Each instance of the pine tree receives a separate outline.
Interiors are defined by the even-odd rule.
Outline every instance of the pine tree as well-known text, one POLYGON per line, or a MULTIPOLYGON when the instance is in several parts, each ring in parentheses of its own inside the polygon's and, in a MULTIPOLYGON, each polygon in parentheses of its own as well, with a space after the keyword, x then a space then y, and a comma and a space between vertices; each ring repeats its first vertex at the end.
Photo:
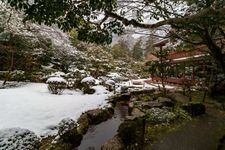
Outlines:
POLYGON ((143 54, 142 41, 140 38, 135 44, 133 47, 132 52, 132 57, 136 60, 140 60, 138 61, 143 60, 143 54))

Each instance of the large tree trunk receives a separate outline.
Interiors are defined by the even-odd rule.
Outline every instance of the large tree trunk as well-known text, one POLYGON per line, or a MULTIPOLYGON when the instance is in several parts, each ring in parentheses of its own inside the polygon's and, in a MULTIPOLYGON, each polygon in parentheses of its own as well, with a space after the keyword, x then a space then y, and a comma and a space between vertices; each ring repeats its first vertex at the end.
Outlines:
POLYGON ((166 95, 165 80, 164 76, 163 78, 162 76, 161 79, 162 89, 163 95, 166 95))
POLYGON ((205 35, 204 40, 211 53, 211 54, 213 57, 215 61, 222 70, 225 75, 225 65, 223 56, 222 51, 222 50, 216 43, 209 34, 208 32, 209 31, 205 32, 205 35))
POLYGON ((10 78, 10 74, 13 68, 14 62, 14 53, 12 50, 10 61, 10 65, 8 69, 8 71, 5 76, 5 79, 2 85, 5 85, 6 83, 10 78))

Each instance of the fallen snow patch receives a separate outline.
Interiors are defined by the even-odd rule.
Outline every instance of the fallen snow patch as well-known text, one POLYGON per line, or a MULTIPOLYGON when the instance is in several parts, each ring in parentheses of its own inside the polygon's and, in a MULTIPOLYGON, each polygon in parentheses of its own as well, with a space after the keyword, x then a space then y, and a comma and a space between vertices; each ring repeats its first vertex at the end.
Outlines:
MULTIPOLYGON (((130 91, 136 90, 151 89, 157 89, 159 85, 161 87, 163 86, 160 84, 151 83, 151 84, 146 83, 145 81, 150 80, 148 79, 137 79, 135 80, 130 80, 126 82, 123 82, 119 84, 117 84, 118 88, 116 90, 117 92, 121 92, 121 87, 125 88, 125 87, 129 88, 130 91)), ((165 84, 165 88, 168 89, 172 89, 176 88, 174 86, 166 85, 165 84)))
POLYGON ((58 132, 56 126, 63 118, 71 118, 76 121, 82 113, 88 110, 94 109, 105 106, 108 102, 104 99, 107 99, 109 95, 105 88, 101 86, 96 87, 97 91, 95 94, 89 95, 84 95, 80 92, 66 90, 60 95, 53 95, 49 93, 47 88, 47 84, 41 83, 30 83, 21 87, 6 89, 1 89, 0 92, 0 129, 11 128, 16 128, 18 127, 28 129, 34 132, 38 135, 54 134, 58 132))

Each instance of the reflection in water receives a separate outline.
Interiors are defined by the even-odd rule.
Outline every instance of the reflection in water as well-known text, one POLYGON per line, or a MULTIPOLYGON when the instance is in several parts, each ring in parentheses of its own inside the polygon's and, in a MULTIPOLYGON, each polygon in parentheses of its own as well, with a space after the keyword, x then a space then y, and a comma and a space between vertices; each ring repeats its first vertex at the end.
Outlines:
POLYGON ((95 126, 91 126, 88 130, 85 136, 84 136, 80 146, 79 145, 78 150, 100 150, 102 145, 107 141, 113 137, 117 134, 117 130, 119 126, 127 114, 128 110, 127 106, 119 103, 117 103, 117 104, 114 110, 115 110, 115 112, 113 118, 110 119, 95 126))

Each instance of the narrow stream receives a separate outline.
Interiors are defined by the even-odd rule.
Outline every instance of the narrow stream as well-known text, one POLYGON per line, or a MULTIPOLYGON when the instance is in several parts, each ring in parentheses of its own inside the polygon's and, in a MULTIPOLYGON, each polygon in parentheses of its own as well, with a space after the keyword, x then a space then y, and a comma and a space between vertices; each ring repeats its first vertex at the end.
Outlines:
POLYGON ((114 111, 114 116, 110 119, 97 125, 89 127, 89 128, 82 141, 80 145, 77 149, 80 150, 100 150, 102 145, 108 140, 112 138, 117 134, 117 130, 119 126, 122 122, 128 113, 128 108, 127 106, 120 103, 117 103, 115 108, 114 111))

